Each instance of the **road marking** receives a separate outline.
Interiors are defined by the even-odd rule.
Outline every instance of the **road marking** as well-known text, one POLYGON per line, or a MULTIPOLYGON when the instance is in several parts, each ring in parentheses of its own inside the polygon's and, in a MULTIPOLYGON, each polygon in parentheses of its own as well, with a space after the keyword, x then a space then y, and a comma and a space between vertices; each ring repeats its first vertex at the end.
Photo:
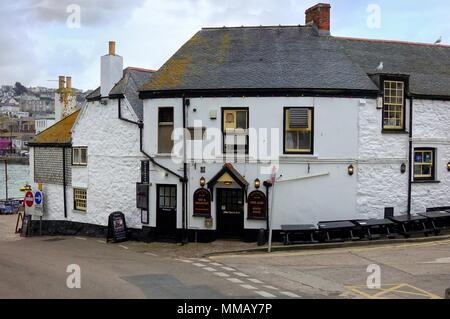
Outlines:
POLYGON ((119 247, 124 248, 122 249, 128 250, 129 248, 128 247, 123 245, 119 245, 119 247))
POLYGON ((244 282, 242 280, 235 278, 228 278, 226 279, 233 283, 239 284, 243 284, 244 282))
POLYGON ((202 269, 212 272, 215 272, 217 270, 211 267, 206 267, 202 269))
POLYGON ((200 259, 197 261, 204 262, 210 262, 210 260, 206 259, 200 259))
POLYGON ((86 238, 76 237, 74 238, 78 240, 82 240, 86 241, 87 239, 86 238))
POLYGON ((153 253, 146 252, 145 255, 154 256, 152 257, 157 257, 159 256, 153 253))
POLYGON ((98 243, 106 244, 106 242, 101 240, 97 240, 98 243))
POLYGON ((221 272, 215 272, 214 275, 221 277, 229 277, 229 275, 225 273, 221 272))
POLYGON ((255 293, 256 293, 263 297, 268 298, 276 298, 276 296, 267 292, 263 291, 255 291, 255 293))
POLYGON ((229 267, 220 267, 223 269, 227 271, 231 271, 232 272, 236 271, 236 269, 229 267))
POLYGON ((283 291, 285 292, 281 291, 280 293, 289 297, 295 298, 299 298, 301 297, 296 294, 291 292, 283 291))
POLYGON ((400 284, 393 284, 385 285, 381 288, 372 290, 377 293, 371 294, 364 291, 363 292, 363 288, 367 290, 367 286, 347 286, 346 288, 356 294, 364 297, 368 299, 385 299, 385 295, 390 293, 405 294, 419 296, 423 297, 427 299, 442 299, 441 297, 409 284, 402 283, 400 284), (414 292, 402 290, 408 288, 414 290, 414 292))
POLYGON ((245 274, 240 272, 235 272, 234 274, 240 277, 247 277, 249 276, 245 274))
POLYGON ((275 290, 278 291, 279 289, 273 286, 268 285, 264 285, 264 287, 271 290, 275 290))
POLYGON ((253 286, 246 284, 241 284, 240 286, 243 288, 250 290, 256 290, 257 288, 253 286))
POLYGON ((254 283, 261 284, 263 284, 263 282, 257 279, 252 278, 248 278, 248 280, 254 283))
POLYGON ((206 265, 199 263, 193 263, 194 266, 201 267, 205 267, 206 265))
POLYGON ((180 259, 176 259, 178 260, 185 263, 193 263, 193 261, 189 260, 180 259))
POLYGON ((439 258, 434 261, 428 262, 422 262, 418 264, 450 264, 450 257, 445 257, 447 258, 439 258))
POLYGON ((223 265, 222 264, 214 262, 215 263, 211 263, 211 265, 219 267, 223 265))

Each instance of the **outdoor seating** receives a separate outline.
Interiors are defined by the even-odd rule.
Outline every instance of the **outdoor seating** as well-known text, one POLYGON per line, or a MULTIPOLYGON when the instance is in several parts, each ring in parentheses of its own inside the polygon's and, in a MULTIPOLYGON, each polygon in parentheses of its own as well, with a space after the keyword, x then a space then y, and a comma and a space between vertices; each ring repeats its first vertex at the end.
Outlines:
POLYGON ((435 231, 435 234, 438 235, 441 231, 445 230, 450 229, 450 212, 444 211, 429 211, 429 212, 418 214, 428 219, 432 226, 435 231))
POLYGON ((406 238, 408 238, 415 234, 424 234, 426 237, 430 234, 435 233, 435 230, 430 222, 428 218, 418 215, 403 215, 399 216, 395 216, 390 218, 388 218, 399 226, 399 233, 406 238))
POLYGON ((319 222, 318 224, 320 239, 320 241, 329 242, 336 242, 350 240, 358 240, 361 238, 354 235, 357 228, 354 222, 350 221, 332 221, 328 222, 319 222))
POLYGON ((388 219, 369 219, 371 220, 359 221, 354 221, 355 224, 361 228, 364 237, 370 240, 373 240, 383 238, 388 238, 390 239, 395 238, 395 223, 388 219))
POLYGON ((287 245, 303 243, 313 243, 317 242, 315 238, 317 233, 317 229, 315 225, 281 225, 281 236, 283 236, 284 244, 287 245))

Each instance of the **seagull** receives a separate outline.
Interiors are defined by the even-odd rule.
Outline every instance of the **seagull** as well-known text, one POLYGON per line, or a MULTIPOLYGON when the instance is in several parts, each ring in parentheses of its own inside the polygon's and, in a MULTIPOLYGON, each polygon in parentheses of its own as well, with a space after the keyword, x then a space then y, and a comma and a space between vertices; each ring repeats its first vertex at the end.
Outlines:
POLYGON ((434 44, 441 44, 442 42, 442 36, 437 40, 436 40, 434 44))
POLYGON ((382 71, 384 67, 384 66, 383 62, 380 62, 380 63, 376 69, 378 71, 382 71))

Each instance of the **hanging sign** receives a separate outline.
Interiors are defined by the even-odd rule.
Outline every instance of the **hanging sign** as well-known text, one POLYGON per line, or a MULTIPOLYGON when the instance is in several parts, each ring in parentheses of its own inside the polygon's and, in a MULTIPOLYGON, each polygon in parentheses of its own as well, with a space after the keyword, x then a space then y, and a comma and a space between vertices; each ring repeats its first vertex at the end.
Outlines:
POLYGON ((111 239, 115 242, 122 242, 127 240, 127 230, 124 213, 119 212, 115 212, 109 215, 108 226, 107 242, 111 239))
POLYGON ((266 196, 263 192, 259 191, 254 191, 248 195, 248 219, 252 219, 265 220, 267 219, 267 200, 266 196))
POLYGON ((199 188, 201 189, 196 190, 193 197, 193 215, 199 217, 211 217, 211 194, 209 190, 203 188, 199 188))

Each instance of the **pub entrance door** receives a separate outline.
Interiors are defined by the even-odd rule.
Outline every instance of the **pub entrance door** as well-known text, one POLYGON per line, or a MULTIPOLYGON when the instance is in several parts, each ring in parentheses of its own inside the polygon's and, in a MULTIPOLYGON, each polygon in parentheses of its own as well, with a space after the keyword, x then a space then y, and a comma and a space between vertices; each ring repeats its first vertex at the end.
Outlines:
POLYGON ((157 210, 156 221, 157 235, 158 239, 164 239, 177 240, 177 187, 174 185, 157 185, 157 210))
POLYGON ((217 236, 223 238, 242 238, 244 234, 244 193, 242 189, 217 189, 217 236))

